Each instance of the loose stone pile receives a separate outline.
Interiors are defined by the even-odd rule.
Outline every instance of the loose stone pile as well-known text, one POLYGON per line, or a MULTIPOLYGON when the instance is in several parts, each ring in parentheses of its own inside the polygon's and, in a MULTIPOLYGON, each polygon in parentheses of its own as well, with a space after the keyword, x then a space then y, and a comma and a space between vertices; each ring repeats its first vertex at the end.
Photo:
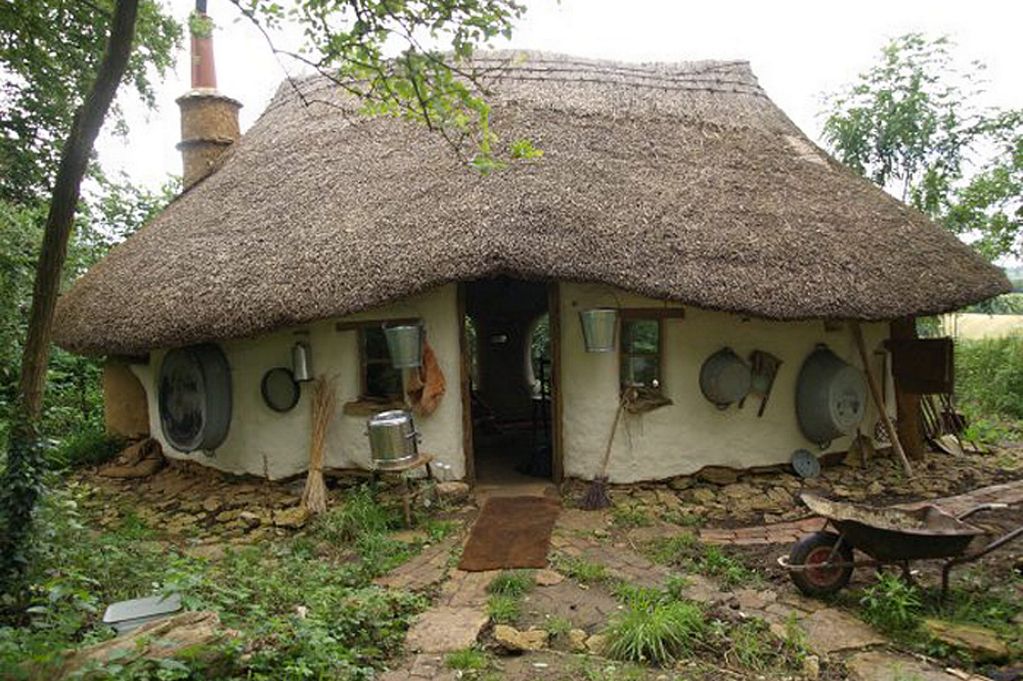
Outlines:
MULTIPOLYGON (((805 517, 810 513, 798 500, 800 493, 809 492, 830 498, 859 502, 891 504, 952 495, 968 490, 1023 476, 1023 446, 988 453, 968 452, 960 456, 929 452, 922 461, 915 462, 914 478, 907 481, 896 461, 885 455, 878 455, 861 467, 844 463, 824 468, 817 479, 802 479, 786 468, 741 471, 720 467, 707 467, 692 476, 680 476, 663 483, 642 483, 614 486, 611 493, 616 506, 636 507, 673 522, 684 524, 737 525, 780 522, 805 517)), ((572 482, 564 494, 569 501, 583 497, 586 483, 572 482)))

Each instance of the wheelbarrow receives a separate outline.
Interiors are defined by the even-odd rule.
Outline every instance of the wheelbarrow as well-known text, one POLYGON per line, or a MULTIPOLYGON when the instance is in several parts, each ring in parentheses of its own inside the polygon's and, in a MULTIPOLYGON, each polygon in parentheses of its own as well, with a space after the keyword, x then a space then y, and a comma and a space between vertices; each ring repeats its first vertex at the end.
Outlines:
POLYGON ((957 516, 949 514, 934 505, 928 505, 912 510, 890 507, 876 508, 852 503, 833 501, 809 494, 802 494, 801 499, 810 510, 825 520, 822 530, 806 536, 793 547, 789 555, 778 558, 779 565, 788 571, 793 582, 805 595, 817 597, 837 592, 848 584, 854 568, 893 565, 900 566, 908 579, 910 562, 917 560, 943 560, 941 600, 947 595, 950 572, 955 566, 974 561, 1023 535, 1023 526, 1006 533, 978 550, 966 552, 972 541, 986 532, 964 521, 980 511, 1007 507, 1000 503, 981 504, 957 516), (854 550, 866 555, 866 559, 857 559, 854 550), (827 531, 830 525, 836 531, 827 531))

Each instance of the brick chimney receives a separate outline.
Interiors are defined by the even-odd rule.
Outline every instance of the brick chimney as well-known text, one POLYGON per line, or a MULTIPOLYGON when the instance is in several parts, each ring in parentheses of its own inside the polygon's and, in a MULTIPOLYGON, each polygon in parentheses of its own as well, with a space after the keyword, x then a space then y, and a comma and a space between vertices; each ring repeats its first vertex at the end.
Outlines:
POLYGON ((217 92, 212 32, 213 23, 206 13, 206 0, 196 0, 195 10, 189 19, 191 50, 191 89, 177 100, 181 113, 181 140, 177 147, 183 158, 183 183, 186 190, 207 175, 223 152, 240 137, 238 113, 242 103, 217 92))

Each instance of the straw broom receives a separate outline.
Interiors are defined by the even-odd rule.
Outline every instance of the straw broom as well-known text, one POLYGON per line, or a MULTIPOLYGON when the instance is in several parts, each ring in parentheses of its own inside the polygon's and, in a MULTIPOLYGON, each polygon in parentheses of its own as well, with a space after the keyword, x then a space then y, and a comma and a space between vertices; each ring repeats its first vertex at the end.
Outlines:
POLYGON ((320 376, 314 383, 311 413, 311 425, 310 460, 306 485, 301 500, 302 506, 311 513, 317 514, 325 511, 327 493, 323 473, 326 435, 333 416, 336 399, 334 380, 320 376))
POLYGON ((604 454, 600 475, 595 476, 580 503, 580 507, 585 510, 597 510, 606 508, 612 505, 607 489, 608 481, 608 472, 611 452, 615 435, 623 412, 627 404, 636 400, 637 392, 635 388, 629 388, 621 397, 615 416, 604 454))

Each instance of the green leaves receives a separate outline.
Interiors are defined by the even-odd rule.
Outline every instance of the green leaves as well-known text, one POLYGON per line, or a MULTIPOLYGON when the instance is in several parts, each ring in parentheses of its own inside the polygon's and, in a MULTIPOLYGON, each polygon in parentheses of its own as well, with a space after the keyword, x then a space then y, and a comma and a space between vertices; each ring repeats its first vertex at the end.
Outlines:
POLYGON ((518 140, 505 149, 498 146, 498 137, 490 130, 490 108, 486 101, 485 73, 472 64, 472 54, 496 37, 510 37, 514 21, 523 15, 526 7, 515 0, 300 0, 287 9, 266 0, 232 0, 261 29, 275 52, 325 75, 357 101, 365 114, 393 116, 420 123, 443 137, 462 161, 484 175, 506 167, 509 161, 540 158, 541 153, 527 140, 518 140), (297 51, 279 48, 271 34, 290 25, 300 27, 305 40, 297 51))
POLYGON ((880 60, 854 84, 829 98, 822 135, 832 151, 845 164, 968 240, 988 259, 1021 252, 1021 196, 1023 192, 1023 112, 990 112, 975 104, 983 93, 979 77, 985 66, 976 62, 960 66, 948 38, 929 39, 916 32, 895 39, 883 49, 880 60))
MULTIPOLYGON (((0 86, 4 91, 4 100, 0 115, 0 199, 26 203, 44 197, 55 174, 61 144, 70 128, 74 113, 83 100, 95 76, 108 36, 114 0, 94 0, 90 2, 67 2, 63 0, 0 3, 0 86)), ((150 107, 155 103, 153 80, 164 76, 172 65, 181 41, 181 29, 157 0, 142 0, 139 7, 135 45, 125 76, 137 95, 150 107)), ((116 108, 113 121, 118 128, 123 128, 124 122, 116 108)))

